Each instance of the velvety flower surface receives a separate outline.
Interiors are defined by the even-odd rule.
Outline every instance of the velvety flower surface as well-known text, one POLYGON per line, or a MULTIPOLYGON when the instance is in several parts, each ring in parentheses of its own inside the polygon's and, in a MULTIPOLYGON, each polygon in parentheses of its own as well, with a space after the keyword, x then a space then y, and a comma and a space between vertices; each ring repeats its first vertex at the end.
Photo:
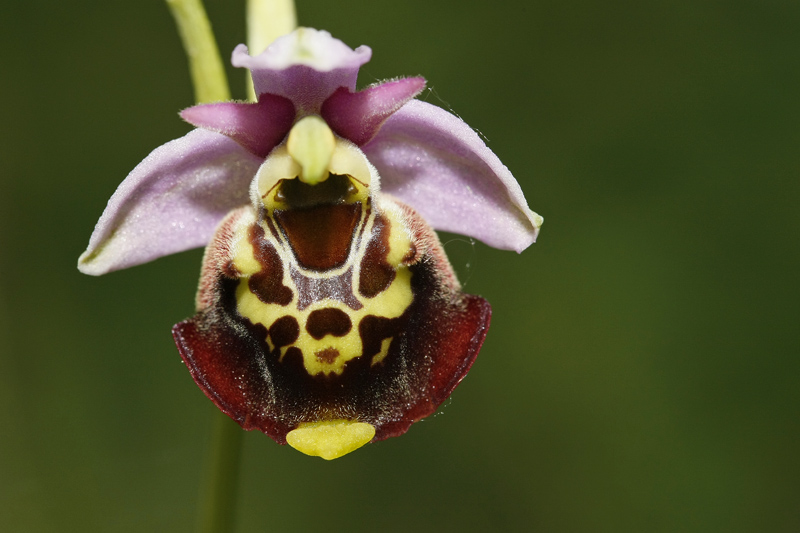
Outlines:
POLYGON ((453 114, 415 99, 426 83, 417 77, 393 80, 355 91, 358 69, 372 56, 369 47, 350 48, 326 32, 302 28, 274 42, 264 53, 252 57, 241 44, 233 53, 233 64, 250 69, 259 101, 207 103, 184 110, 180 115, 198 129, 157 149, 132 171, 110 200, 78 265, 83 273, 98 275, 199 246, 207 246, 197 298, 197 315, 173 328, 176 343, 196 382, 220 408, 247 429, 258 428, 280 443, 288 442, 303 451, 331 459, 365 443, 401 434, 414 422, 433 413, 465 375, 477 355, 489 325, 490 306, 480 297, 463 294, 433 229, 441 229, 474 237, 494 247, 521 251, 535 240, 542 219, 530 210, 514 177, 471 128, 453 114))

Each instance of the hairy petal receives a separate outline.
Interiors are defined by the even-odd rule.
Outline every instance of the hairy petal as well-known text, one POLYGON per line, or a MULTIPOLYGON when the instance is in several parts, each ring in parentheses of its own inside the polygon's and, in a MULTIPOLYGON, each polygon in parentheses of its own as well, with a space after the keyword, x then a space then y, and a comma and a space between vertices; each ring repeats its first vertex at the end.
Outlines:
POLYGON ((277 39, 263 52, 256 56, 250 56, 245 45, 238 45, 232 56, 232 64, 237 67, 244 67, 251 70, 256 95, 267 93, 283 96, 293 101, 299 114, 319 113, 322 103, 339 87, 354 89, 359 68, 371 58, 371 49, 365 45, 353 50, 341 41, 332 37, 330 33, 309 28, 300 28, 294 32, 277 39))
POLYGON ((273 148, 282 141, 290 129, 295 116, 295 111, 292 102, 284 97, 268 94, 262 94, 257 103, 225 102, 199 105, 183 110, 180 114, 183 119, 195 126, 217 132, 231 138, 251 153, 262 158, 266 157, 273 148))
POLYGON ((521 252, 535 241, 543 218, 530 210, 519 185, 510 172, 472 129, 463 120, 429 103, 413 100, 389 117, 373 140, 361 148, 381 175, 382 189, 412 206, 436 229, 471 236, 493 247, 521 252))
POLYGON ((153 151, 131 172, 114 193, 93 232, 88 248, 80 257, 78 267, 85 274, 98 275, 144 263, 166 255, 206 245, 218 224, 229 211, 248 202, 248 186, 262 161, 229 138, 217 133, 198 129, 153 151))
POLYGON ((321 115, 336 133, 360 146, 369 142, 388 118, 410 100, 419 94, 425 86, 425 78, 413 77, 386 82, 355 92, 343 87, 338 89, 323 103, 321 115))

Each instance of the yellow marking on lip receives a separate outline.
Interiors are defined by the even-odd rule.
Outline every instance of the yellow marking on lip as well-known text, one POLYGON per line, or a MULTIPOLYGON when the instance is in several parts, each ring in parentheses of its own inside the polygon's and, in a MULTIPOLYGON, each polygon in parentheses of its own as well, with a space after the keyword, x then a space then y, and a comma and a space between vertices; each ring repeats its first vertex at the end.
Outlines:
POLYGON ((398 269, 396 277, 389 288, 370 300, 364 300, 364 307, 355 312, 340 301, 327 299, 318 301, 301 311, 294 305, 282 306, 278 304, 267 304, 258 299, 250 290, 246 279, 242 279, 236 291, 237 307, 239 313, 254 323, 259 323, 268 328, 279 318, 289 315, 297 319, 300 329, 298 339, 289 346, 281 347, 281 359, 289 347, 294 346, 302 350, 304 367, 310 375, 325 374, 342 374, 348 361, 363 355, 363 344, 359 330, 359 324, 366 315, 373 315, 388 318, 396 318, 403 314, 413 300, 413 296, 410 285, 411 271, 405 267, 398 269), (339 337, 327 335, 320 339, 313 338, 307 331, 305 326, 312 311, 325 308, 337 308, 348 314, 353 326, 346 335, 339 337), (336 349, 340 355, 331 362, 318 359, 314 354, 327 349, 336 349))
POLYGON ((372 357, 371 366, 374 366, 382 362, 388 354, 388 353, 393 337, 383 339, 381 346, 380 352, 372 357))
POLYGON ((389 223, 389 237, 388 241, 389 247, 389 252, 386 259, 387 263, 395 268, 399 266, 411 247, 411 239, 402 222, 402 214, 393 204, 390 208, 383 209, 382 213, 387 219, 389 223))
POLYGON ((335 459, 352 452, 371 441, 375 434, 375 427, 366 423, 340 419, 334 420, 300 424, 298 428, 289 432, 286 438, 288 444, 300 452, 312 456, 318 456, 327 460, 335 459))
MULTIPOLYGON (((383 210, 389 224, 389 261, 395 261, 395 278, 385 290, 370 298, 363 298, 354 290, 353 297, 363 305, 362 309, 354 310, 340 300, 328 298, 315 299, 303 310, 298 309, 299 291, 290 274, 292 269, 299 269, 292 253, 287 251, 288 246, 278 240, 266 228, 262 237, 274 246, 283 265, 282 284, 292 290, 292 301, 287 305, 263 302, 249 288, 249 278, 262 270, 263 266, 255 257, 254 245, 248 238, 250 225, 243 225, 236 231, 231 248, 233 263, 241 276, 236 291, 237 310, 241 316, 268 329, 281 317, 291 316, 297 320, 299 331, 296 341, 289 345, 282 346, 277 357, 282 360, 290 346, 301 349, 304 368, 309 375, 328 374, 342 375, 349 360, 363 356, 363 343, 358 326, 366 316, 371 315, 391 319, 400 317, 412 303, 414 298, 411 286, 412 271, 406 266, 397 265, 407 253, 410 242, 400 214, 391 208, 383 210), (306 329, 308 318, 313 311, 326 308, 336 308, 347 314, 353 327, 346 334, 339 337, 329 334, 320 339, 313 338, 306 329), (317 357, 316 353, 331 353, 335 349, 339 355, 334 358, 317 357)), ((360 268, 368 240, 362 240, 358 250, 350 254, 347 263, 335 272, 316 272, 307 274, 319 278, 338 275, 338 271, 353 268, 352 288, 358 288, 361 272, 360 268)), ((383 340, 380 353, 372 357, 371 364, 376 364, 383 360, 388 352, 389 340, 383 340)), ((374 212, 366 223, 365 234, 371 234, 375 216, 374 212)), ((264 340, 270 352, 276 348, 268 335, 264 340)))
POLYGON ((233 265, 243 277, 248 277, 262 270, 261 264, 255 259, 254 250, 252 245, 247 237, 247 228, 245 227, 243 231, 237 232, 237 238, 232 247, 233 261, 233 265))
MULTIPOLYGON (((346 335, 339 337, 328 335, 318 340, 314 338, 305 330, 305 320, 301 323, 301 328, 298 340, 293 344, 303 351, 304 367, 309 374, 314 375, 322 373, 329 374, 334 373, 339 375, 344 371, 345 365, 348 361, 361 356, 363 352, 363 345, 356 323, 346 335), (330 362, 318 359, 316 354, 331 349, 337 350, 340 355, 330 362)), ((334 307, 331 302, 326 302, 323 307, 334 307)), ((342 310, 347 309, 342 306, 342 310)))
MULTIPOLYGON (((411 271, 405 267, 401 267, 396 270, 396 275, 389 287, 371 299, 365 299, 361 302, 365 305, 364 309, 360 310, 362 316, 369 314, 387 318, 396 318, 402 315, 411 304, 413 300, 413 295, 411 289, 411 271)), ((353 286, 357 286, 355 280, 353 286)))

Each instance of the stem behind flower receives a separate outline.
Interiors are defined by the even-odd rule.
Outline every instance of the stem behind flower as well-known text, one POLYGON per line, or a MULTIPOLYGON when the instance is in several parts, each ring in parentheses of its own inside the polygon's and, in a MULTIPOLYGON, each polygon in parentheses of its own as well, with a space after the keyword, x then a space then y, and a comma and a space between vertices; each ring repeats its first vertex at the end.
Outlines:
MULTIPOLYGON (((242 429, 222 412, 214 409, 211 449, 209 453, 205 484, 200 497, 198 516, 198 531, 205 533, 220 533, 233 531, 242 440, 242 429)), ((165 0, 176 22, 189 62, 196 102, 201 103, 230 100, 230 91, 214 35, 201 0, 165 0)))
POLYGON ((263 51, 277 38, 293 31, 297 27, 296 14, 293 0, 247 0, 247 43, 250 55, 258 55, 263 51))
MULTIPOLYGON (((198 531, 205 533, 220 533, 233 531, 239 468, 243 435, 242 429, 221 411, 215 410, 211 447, 206 474, 207 479, 201 496, 198 517, 198 531)), ((201 103, 230 100, 230 91, 214 35, 201 0, 165 0, 176 21, 181 38, 188 57, 196 102, 201 103)), ((254 55, 264 50, 274 39, 295 29, 296 18, 293 0, 248 0, 247 10, 248 30, 248 42, 250 53, 254 55)), ((255 100, 252 82, 248 73, 250 99, 255 100)))
POLYGON ((211 27, 201 0, 165 0, 176 21, 181 38, 189 60, 190 71, 195 93, 196 103, 202 103, 230 100, 230 92, 225 72, 211 27))
POLYGON ((199 502, 197 530, 202 533, 221 533, 233 531, 238 487, 238 478, 243 432, 240 426, 219 410, 214 407, 214 415, 211 446, 206 473, 207 478, 199 502))
MULTIPOLYGON (((293 31, 297 27, 296 12, 293 0, 247 0, 247 44, 250 55, 254 56, 262 52, 276 39, 293 31)), ((253 86, 251 75, 247 71, 247 90, 250 101, 255 101, 256 97, 253 86)))

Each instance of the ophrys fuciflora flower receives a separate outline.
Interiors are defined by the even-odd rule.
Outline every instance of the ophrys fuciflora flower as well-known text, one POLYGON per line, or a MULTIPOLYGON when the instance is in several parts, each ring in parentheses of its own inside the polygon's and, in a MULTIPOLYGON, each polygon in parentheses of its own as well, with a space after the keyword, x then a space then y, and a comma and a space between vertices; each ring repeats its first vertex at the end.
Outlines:
POLYGON ((180 115, 198 128, 156 149, 125 179, 110 200, 78 265, 83 273, 99 275, 195 247, 206 246, 196 304, 198 314, 172 328, 177 346, 195 381, 215 404, 246 429, 259 429, 281 444, 287 442, 303 452, 333 459, 371 441, 401 435, 413 423, 432 414, 468 372, 486 336, 491 310, 485 299, 463 293, 433 228, 463 234, 495 247, 521 251, 534 242, 543 219, 530 210, 514 177, 470 127, 446 110, 415 99, 426 83, 419 77, 394 79, 355 92, 358 69, 372 56, 369 47, 350 48, 326 32, 302 28, 275 41, 267 50, 253 58, 242 44, 233 53, 233 65, 250 69, 259 101, 204 104, 184 110, 180 115))

